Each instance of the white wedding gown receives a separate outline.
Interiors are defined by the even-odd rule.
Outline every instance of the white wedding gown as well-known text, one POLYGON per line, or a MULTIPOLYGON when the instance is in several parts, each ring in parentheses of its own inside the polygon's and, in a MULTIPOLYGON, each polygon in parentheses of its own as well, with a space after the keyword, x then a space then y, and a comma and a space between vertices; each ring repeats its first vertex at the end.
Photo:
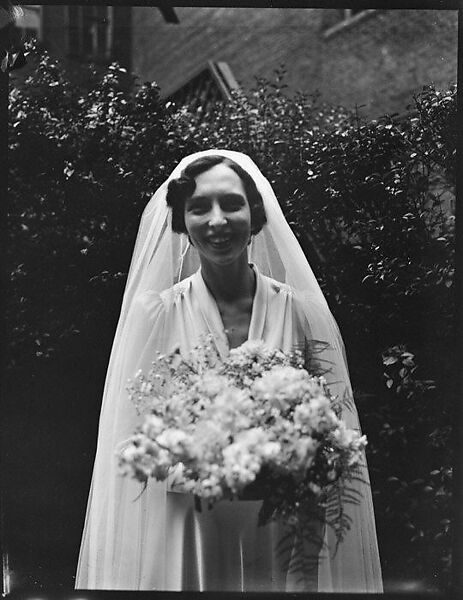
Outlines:
MULTIPOLYGON (((256 526, 260 501, 222 501, 211 510, 195 511, 192 496, 168 490, 168 485, 151 480, 143 493, 141 483, 116 475, 102 494, 90 498, 77 576, 77 588, 91 589, 269 591, 300 591, 307 590, 357 592, 381 592, 382 586, 371 493, 368 482, 358 484, 362 493, 360 505, 345 507, 352 518, 352 525, 334 557, 335 538, 329 527, 325 529, 326 550, 322 551, 317 576, 284 567, 276 547, 282 528, 275 523, 262 527, 256 526), (113 543, 106 543, 109 535, 113 543)), ((134 364, 124 365, 124 372, 135 373, 138 368, 147 370, 157 351, 168 352, 179 346, 182 352, 187 352, 198 343, 204 334, 212 334, 221 355, 225 356, 230 349, 218 308, 199 271, 161 294, 146 292, 135 300, 138 314, 143 313, 146 318, 137 320, 140 330, 130 337, 144 340, 143 347, 126 353, 134 364)), ((270 347, 288 351, 312 336, 299 309, 300 301, 289 287, 264 276, 256 270, 256 287, 248 338, 263 341, 270 347)), ((334 352, 325 356, 331 362, 331 372, 325 376, 336 394, 349 390, 348 375, 342 370, 334 352)), ((128 409, 115 424, 121 442, 132 434, 137 421, 136 412, 127 398, 128 409)), ((345 409, 343 416, 350 427, 359 427, 354 407, 345 409)))

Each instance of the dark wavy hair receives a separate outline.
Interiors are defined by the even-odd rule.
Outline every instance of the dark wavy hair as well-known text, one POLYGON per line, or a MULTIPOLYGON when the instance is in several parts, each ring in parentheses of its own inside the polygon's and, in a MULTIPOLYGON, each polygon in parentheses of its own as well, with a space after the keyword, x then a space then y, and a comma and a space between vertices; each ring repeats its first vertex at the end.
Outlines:
POLYGON ((232 160, 226 157, 219 155, 210 155, 197 159, 188 165, 182 172, 179 178, 171 180, 168 185, 166 200, 167 204, 172 208, 172 228, 174 232, 181 233, 187 233, 184 217, 184 213, 185 201, 193 195, 196 185, 195 178, 202 173, 219 164, 224 164, 236 172, 242 181, 250 208, 251 218, 251 233, 256 235, 267 221, 262 197, 257 188, 253 179, 242 167, 232 160))

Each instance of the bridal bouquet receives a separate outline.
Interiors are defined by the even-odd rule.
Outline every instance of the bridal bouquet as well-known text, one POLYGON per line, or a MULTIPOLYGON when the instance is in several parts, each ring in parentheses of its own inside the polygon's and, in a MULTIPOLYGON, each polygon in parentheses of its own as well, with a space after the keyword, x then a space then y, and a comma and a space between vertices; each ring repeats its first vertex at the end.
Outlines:
POLYGON ((149 477, 162 481, 175 471, 177 488, 203 499, 210 505, 224 498, 264 499, 258 521, 263 524, 276 517, 281 517, 290 522, 298 519, 298 514, 322 503, 327 491, 335 482, 353 477, 366 443, 366 437, 347 428, 341 419, 339 401, 331 396, 323 376, 312 376, 304 367, 301 352, 286 353, 268 349, 261 341, 249 341, 230 352, 226 359, 220 359, 210 339, 183 358, 178 351, 168 355, 158 355, 146 376, 139 371, 129 385, 130 396, 142 418, 138 429, 118 453, 120 471, 146 483, 149 477))

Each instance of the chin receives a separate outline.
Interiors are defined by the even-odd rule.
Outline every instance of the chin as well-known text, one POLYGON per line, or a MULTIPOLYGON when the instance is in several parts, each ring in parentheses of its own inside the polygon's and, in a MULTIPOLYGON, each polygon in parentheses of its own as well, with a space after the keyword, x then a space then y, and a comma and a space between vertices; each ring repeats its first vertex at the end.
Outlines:
POLYGON ((219 254, 219 253, 205 257, 208 263, 220 266, 227 266, 242 262, 244 253, 246 265, 248 261, 247 258, 247 253, 246 251, 243 253, 228 253, 219 254))
POLYGON ((208 261, 211 262, 216 265, 223 266, 227 266, 239 262, 239 258, 235 257, 230 257, 225 256, 221 257, 214 257, 214 259, 208 261))

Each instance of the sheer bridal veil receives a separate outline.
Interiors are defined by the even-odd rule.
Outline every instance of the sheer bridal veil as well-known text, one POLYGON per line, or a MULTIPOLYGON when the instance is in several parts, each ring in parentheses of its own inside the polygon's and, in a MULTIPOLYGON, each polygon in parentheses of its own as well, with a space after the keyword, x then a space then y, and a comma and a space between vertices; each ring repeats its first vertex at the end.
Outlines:
MULTIPOLYGON (((126 393, 126 381, 134 375, 137 357, 144 349, 150 324, 137 299, 146 292, 158 293, 194 273, 200 267, 197 252, 189 243, 186 235, 173 233, 171 227, 171 212, 165 201, 168 181, 179 176, 187 165, 198 158, 209 155, 220 155, 232 159, 251 175, 264 201, 267 223, 259 234, 254 236, 249 247, 249 259, 263 274, 290 285, 301 295, 308 329, 312 338, 327 342, 326 358, 333 366, 333 380, 341 393, 350 392, 349 378, 341 335, 311 268, 285 218, 270 184, 250 158, 238 152, 222 150, 208 150, 185 157, 155 193, 143 212, 126 285, 119 321, 113 345, 106 379, 99 425, 98 443, 76 579, 76 587, 82 589, 163 589, 162 573, 169 565, 164 565, 163 546, 169 533, 165 529, 166 489, 164 484, 151 483, 142 495, 140 483, 119 476, 115 450, 119 443, 130 436, 134 428, 136 415, 126 393), (145 560, 148 546, 150 555, 155 557, 155 564, 145 560)), ((372 501, 366 468, 365 482, 361 485, 361 503, 351 509, 352 526, 334 557, 334 540, 327 529, 326 540, 331 557, 321 563, 319 574, 319 591, 381 591, 381 579, 372 501)), ((359 427, 356 411, 353 405, 342 415, 350 427, 359 427)))

